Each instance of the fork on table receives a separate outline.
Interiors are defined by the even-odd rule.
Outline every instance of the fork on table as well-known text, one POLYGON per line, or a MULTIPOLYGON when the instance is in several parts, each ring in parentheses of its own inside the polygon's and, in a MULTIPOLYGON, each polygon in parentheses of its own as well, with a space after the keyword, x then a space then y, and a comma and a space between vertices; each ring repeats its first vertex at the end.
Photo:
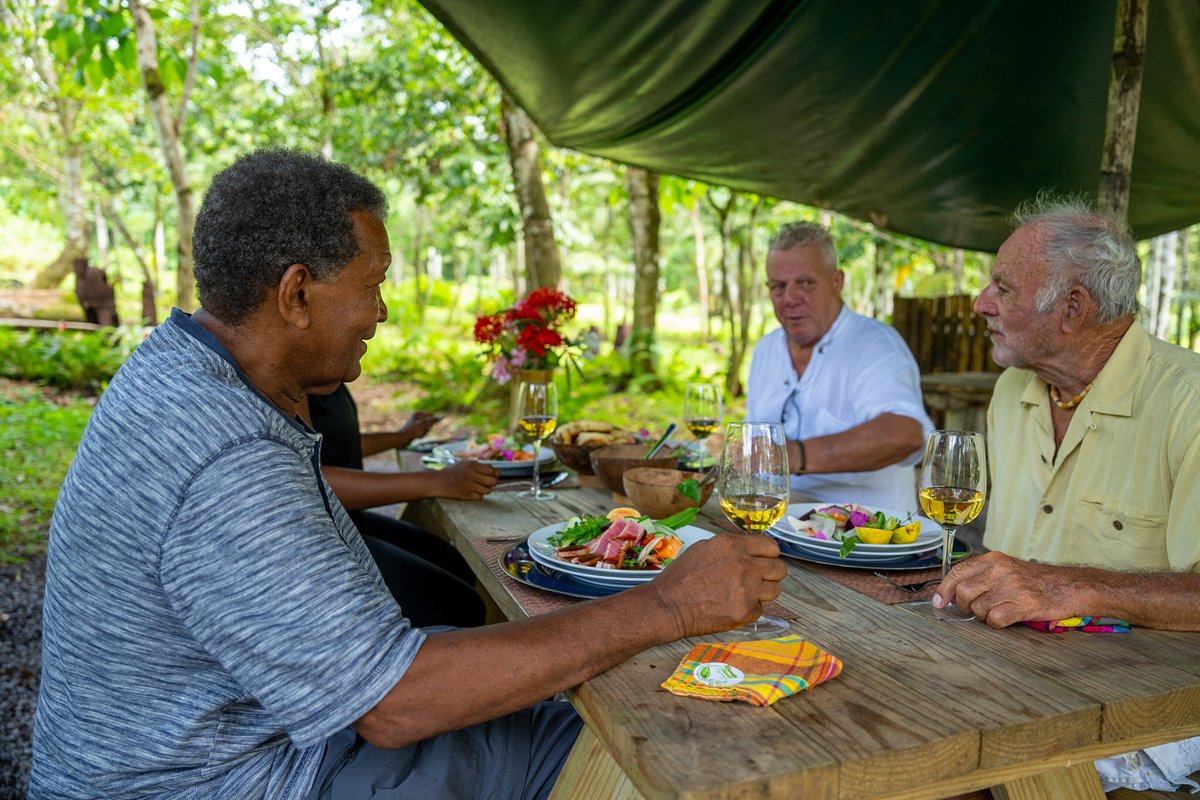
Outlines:
POLYGON ((896 582, 888 576, 880 572, 874 572, 874 575, 878 577, 891 586, 896 589, 914 594, 918 593, 928 586, 936 584, 942 580, 940 577, 912 584, 900 584, 896 582))

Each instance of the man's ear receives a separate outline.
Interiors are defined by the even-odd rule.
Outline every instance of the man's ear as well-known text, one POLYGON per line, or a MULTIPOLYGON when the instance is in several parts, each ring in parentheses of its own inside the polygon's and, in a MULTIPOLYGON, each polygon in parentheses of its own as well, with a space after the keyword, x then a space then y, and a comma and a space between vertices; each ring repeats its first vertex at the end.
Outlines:
POLYGON ((1081 285, 1074 285, 1068 291, 1064 299, 1065 301, 1061 325, 1064 333, 1073 333, 1079 331, 1094 309, 1094 303, 1089 291, 1081 285))
POLYGON ((833 283, 838 294, 840 295, 844 286, 845 274, 842 269, 837 269, 834 274, 833 283))
POLYGON ((307 328, 310 323, 310 294, 314 279, 307 266, 300 264, 291 264, 284 273, 277 288, 277 304, 281 318, 289 324, 302 329, 307 328))

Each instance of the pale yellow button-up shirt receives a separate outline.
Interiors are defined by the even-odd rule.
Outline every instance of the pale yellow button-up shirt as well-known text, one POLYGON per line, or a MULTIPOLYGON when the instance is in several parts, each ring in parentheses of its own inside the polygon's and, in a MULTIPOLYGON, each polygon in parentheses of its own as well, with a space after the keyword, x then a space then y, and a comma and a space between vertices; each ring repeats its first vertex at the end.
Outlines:
POLYGON ((1010 555, 1049 563, 1087 565, 1120 570, 1167 570, 1200 571, 1200 355, 1151 337, 1137 321, 1128 330, 1073 415, 1056 456, 1047 385, 1028 370, 1008 369, 998 380, 988 413, 988 444, 992 479, 984 545, 1010 555))

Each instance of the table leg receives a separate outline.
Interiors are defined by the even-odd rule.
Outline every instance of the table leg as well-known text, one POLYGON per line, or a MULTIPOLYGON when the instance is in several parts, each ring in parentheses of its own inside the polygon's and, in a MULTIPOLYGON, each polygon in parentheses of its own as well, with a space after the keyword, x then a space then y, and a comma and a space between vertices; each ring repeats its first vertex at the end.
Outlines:
POLYGON ((634 786, 590 728, 585 725, 579 735, 550 794, 550 800, 643 800, 643 796, 634 786))
POLYGON ((1094 798, 1098 800, 1105 798, 1096 770, 1090 761, 1038 775, 1017 779, 992 788, 992 794, 996 800, 1055 800, 1059 798, 1094 798))

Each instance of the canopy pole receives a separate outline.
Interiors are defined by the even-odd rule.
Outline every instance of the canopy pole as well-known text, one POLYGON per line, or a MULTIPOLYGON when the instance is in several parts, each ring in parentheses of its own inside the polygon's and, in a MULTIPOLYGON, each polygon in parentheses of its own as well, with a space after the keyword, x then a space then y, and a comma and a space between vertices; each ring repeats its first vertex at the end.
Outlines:
POLYGON ((1118 0, 1117 4, 1104 145, 1098 194, 1098 209, 1122 221, 1127 221, 1132 165, 1144 63, 1149 0, 1118 0))

